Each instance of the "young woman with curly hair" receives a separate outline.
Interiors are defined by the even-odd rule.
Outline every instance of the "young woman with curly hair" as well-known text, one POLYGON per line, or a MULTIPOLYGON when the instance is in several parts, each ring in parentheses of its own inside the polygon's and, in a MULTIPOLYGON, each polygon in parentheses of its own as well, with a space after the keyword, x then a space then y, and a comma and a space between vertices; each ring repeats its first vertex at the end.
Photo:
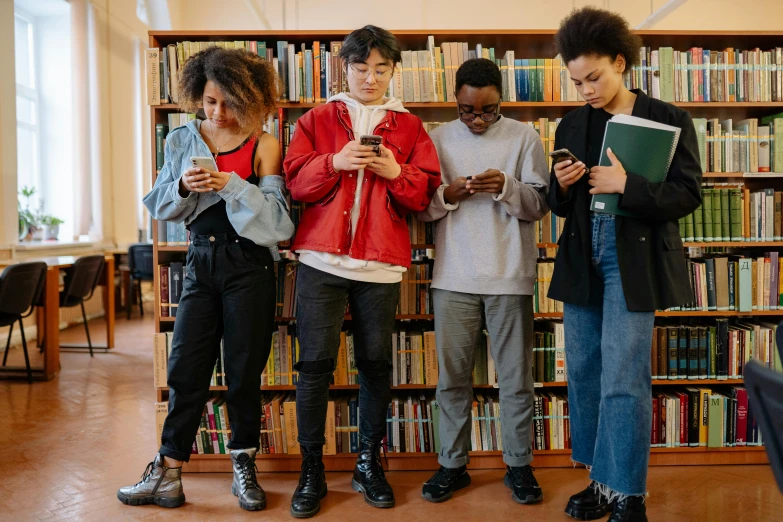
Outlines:
POLYGON ((256 480, 255 456, 258 449, 261 413, 260 377, 271 347, 276 289, 273 263, 279 259, 276 243, 288 239, 295 231, 286 207, 278 141, 261 130, 266 117, 275 109, 279 82, 271 65, 249 52, 212 47, 193 56, 184 65, 179 78, 182 110, 191 111, 202 107, 206 117, 171 131, 165 144, 165 163, 151 192, 143 200, 154 219, 184 223, 191 233, 183 289, 177 312, 168 366, 169 410, 163 429, 161 448, 138 484, 119 489, 117 498, 129 505, 155 504, 174 508, 185 502, 181 479, 181 464, 188 461, 204 407, 209 395, 209 384, 223 338, 225 370, 228 387, 226 397, 231 436, 228 442, 234 471, 232 490, 244 510, 259 510, 265 508, 266 496, 256 480), (218 170, 191 167, 190 157, 213 156, 218 170))
POLYGON ((554 148, 567 148, 580 160, 558 162, 552 169, 548 202, 554 214, 565 218, 548 297, 564 302, 565 341, 573 460, 589 467, 591 485, 570 498, 565 513, 583 521, 600 518, 609 510, 613 521, 646 521, 645 496, 652 416, 650 355, 655 311, 692 301, 677 219, 692 213, 700 204, 701 172, 696 134, 688 112, 624 86, 623 73, 637 62, 641 41, 620 15, 594 8, 582 8, 563 20, 554 40, 580 95, 589 103, 567 114, 558 125, 554 148), (666 181, 657 184, 626 170, 610 149, 605 150, 612 166, 598 167, 606 122, 615 114, 631 115, 682 128, 680 137, 666 181), (605 193, 620 193, 619 206, 636 218, 590 212, 591 195, 605 193))

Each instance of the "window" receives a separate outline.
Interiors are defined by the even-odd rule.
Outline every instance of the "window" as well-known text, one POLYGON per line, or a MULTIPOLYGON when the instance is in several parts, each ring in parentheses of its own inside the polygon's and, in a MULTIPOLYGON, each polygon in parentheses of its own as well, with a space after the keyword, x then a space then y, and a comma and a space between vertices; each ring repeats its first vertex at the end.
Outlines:
POLYGON ((17 185, 20 192, 26 187, 36 189, 32 198, 19 197, 22 208, 31 211, 22 213, 35 235, 30 235, 27 239, 40 240, 54 239, 54 228, 58 229, 57 240, 71 242, 74 238, 74 181, 72 119, 72 93, 70 4, 64 0, 16 0, 14 15, 14 44, 17 127, 17 185), (52 226, 57 223, 53 218, 63 221, 59 227, 52 226), (49 231, 48 238, 41 235, 49 231))
MULTIPOLYGON (((17 176, 19 191, 24 187, 41 187, 39 161, 39 128, 38 124, 39 100, 38 92, 36 88, 34 32, 35 28, 32 17, 27 17, 17 11, 15 15, 15 41, 17 128, 17 176)), ((38 193, 30 199, 31 208, 35 209, 39 204, 38 193)))

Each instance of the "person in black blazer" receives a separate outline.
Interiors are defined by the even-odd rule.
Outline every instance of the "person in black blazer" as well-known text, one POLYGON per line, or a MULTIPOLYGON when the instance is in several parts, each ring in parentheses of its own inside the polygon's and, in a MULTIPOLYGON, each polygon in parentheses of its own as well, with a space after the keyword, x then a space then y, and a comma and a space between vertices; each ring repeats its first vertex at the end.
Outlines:
POLYGON ((554 40, 580 95, 589 103, 567 114, 556 128, 555 149, 568 148, 580 162, 561 161, 552 168, 548 203, 554 214, 565 218, 548 297, 564 302, 565 342, 573 460, 590 468, 591 485, 570 498, 565 513, 580 520, 597 519, 612 511, 611 521, 647 521, 644 503, 652 419, 651 402, 651 348, 655 311, 684 304, 693 300, 677 221, 700 207, 701 170, 696 133, 688 112, 624 86, 623 73, 638 61, 641 40, 618 14, 589 7, 575 11, 563 20, 554 40), (628 114, 679 127, 682 132, 665 182, 655 183, 626 170, 609 149, 610 167, 598 167, 606 122, 615 114, 628 114), (636 215, 632 218, 590 212, 591 196, 600 193, 620 193, 620 208, 636 215))

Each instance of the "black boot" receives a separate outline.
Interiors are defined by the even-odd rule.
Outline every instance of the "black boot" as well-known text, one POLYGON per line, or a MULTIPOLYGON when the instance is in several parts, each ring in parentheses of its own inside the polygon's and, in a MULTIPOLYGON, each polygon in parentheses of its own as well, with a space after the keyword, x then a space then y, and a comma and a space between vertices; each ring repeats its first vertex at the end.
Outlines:
POLYGON ((611 507, 606 498, 599 493, 596 483, 591 481, 590 485, 584 490, 570 497, 569 501, 564 512, 571 517, 578 520, 595 520, 604 517, 606 513, 611 511, 611 507))
POLYGON ((317 514, 320 509, 320 500, 327 495, 327 487, 322 459, 322 449, 312 450, 302 447, 303 458, 299 483, 292 498, 290 513, 294 518, 308 518, 317 514))
POLYGON ((609 522, 647 522, 646 509, 643 496, 628 496, 614 503, 612 516, 609 518, 609 522))
POLYGON ((360 436, 360 448, 352 482, 352 486, 355 491, 363 493, 367 503, 375 507, 388 508, 395 506, 395 501, 393 491, 386 479, 380 459, 381 441, 372 441, 360 436))

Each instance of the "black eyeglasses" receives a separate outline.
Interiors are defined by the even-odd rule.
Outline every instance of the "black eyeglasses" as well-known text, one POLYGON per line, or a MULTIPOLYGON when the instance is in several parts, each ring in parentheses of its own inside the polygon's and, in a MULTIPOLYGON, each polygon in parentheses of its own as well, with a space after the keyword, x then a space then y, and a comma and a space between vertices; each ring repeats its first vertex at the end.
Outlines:
POLYGON ((459 101, 458 103, 458 111, 460 119, 464 121, 469 122, 473 121, 476 117, 480 117, 483 121, 487 122, 491 122, 497 118, 499 114, 500 101, 491 112, 476 113, 472 112, 463 112, 459 107, 459 101))

